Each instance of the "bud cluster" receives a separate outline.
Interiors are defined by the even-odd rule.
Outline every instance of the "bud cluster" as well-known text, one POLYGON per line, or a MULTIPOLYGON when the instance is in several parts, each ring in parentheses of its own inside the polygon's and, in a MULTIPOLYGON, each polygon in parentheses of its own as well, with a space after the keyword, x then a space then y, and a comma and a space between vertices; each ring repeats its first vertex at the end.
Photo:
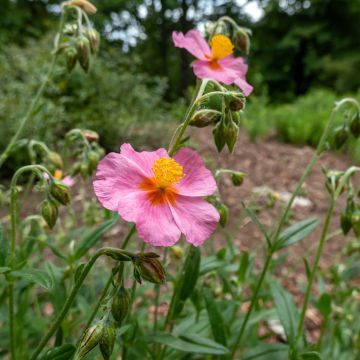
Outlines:
POLYGON ((353 115, 347 116, 346 120, 343 125, 336 127, 333 132, 333 147, 338 150, 347 142, 351 135, 356 139, 360 136, 360 112, 356 111, 353 115))
POLYGON ((78 62, 85 72, 89 71, 91 57, 97 53, 99 48, 100 38, 99 33, 94 29, 93 29, 87 16, 87 13, 92 14, 96 12, 96 7, 86 0, 72 0, 67 2, 63 3, 62 7, 64 10, 71 9, 75 9, 75 18, 66 24, 61 35, 62 42, 59 47, 60 52, 64 54, 68 71, 71 72, 78 62), (81 22, 84 17, 86 21, 86 26, 81 22))

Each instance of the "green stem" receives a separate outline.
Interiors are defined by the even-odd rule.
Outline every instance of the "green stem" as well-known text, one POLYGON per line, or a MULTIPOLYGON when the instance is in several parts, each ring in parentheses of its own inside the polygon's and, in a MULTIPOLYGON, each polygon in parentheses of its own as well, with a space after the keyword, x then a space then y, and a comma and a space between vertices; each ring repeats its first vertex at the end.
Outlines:
POLYGON ((26 124, 30 118, 34 111, 42 95, 47 84, 52 76, 55 66, 57 58, 59 46, 60 46, 62 37, 63 29, 65 21, 65 12, 62 12, 61 14, 58 32, 59 36, 56 48, 53 53, 51 62, 47 73, 44 80, 40 86, 24 117, 20 123, 15 134, 12 138, 9 143, 0 157, 0 169, 8 157, 12 147, 19 138, 26 124))
POLYGON ((301 313, 297 331, 297 343, 300 339, 302 337, 305 318, 306 312, 310 298, 313 282, 315 278, 318 267, 318 265, 327 236, 328 231, 330 223, 333 213, 336 201, 336 197, 332 197, 330 205, 328 209, 323 229, 317 250, 315 257, 314 263, 309 277, 308 283, 305 294, 304 301, 301 313))
POLYGON ((237 349, 240 344, 243 335, 245 330, 251 314, 258 298, 258 295, 269 268, 273 253, 274 252, 270 251, 267 254, 266 260, 263 268, 258 282, 253 294, 251 298, 250 306, 246 314, 237 337, 234 343, 232 350, 232 354, 231 358, 233 359, 235 355, 237 349))
POLYGON ((33 360, 37 358, 50 339, 55 333, 60 326, 62 322, 67 314, 81 286, 88 274, 94 264, 99 257, 105 255, 109 255, 109 253, 116 253, 122 255, 129 255, 129 253, 124 251, 120 249, 108 247, 105 247, 100 249, 92 256, 83 269, 70 294, 67 298, 60 312, 50 327, 48 331, 41 340, 30 359, 33 360))

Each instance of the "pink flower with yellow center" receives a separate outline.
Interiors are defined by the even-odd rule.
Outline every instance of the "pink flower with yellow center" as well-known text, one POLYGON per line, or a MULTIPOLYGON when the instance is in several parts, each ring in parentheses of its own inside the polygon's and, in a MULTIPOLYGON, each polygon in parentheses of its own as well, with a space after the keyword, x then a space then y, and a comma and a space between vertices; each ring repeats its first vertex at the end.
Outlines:
POLYGON ((217 210, 201 197, 213 194, 217 188, 216 183, 211 173, 204 165, 203 161, 197 153, 187 148, 180 149, 172 159, 164 148, 151 152, 136 152, 130 144, 123 144, 119 153, 111 153, 104 157, 99 163, 93 185, 96 196, 102 205, 107 209, 118 212, 124 220, 135 223, 139 237, 153 246, 171 246, 176 244, 182 232, 187 241, 195 246, 201 245, 216 229, 219 218, 217 210))
POLYGON ((196 76, 201 79, 211 79, 228 85, 232 84, 236 84, 243 92, 247 97, 252 92, 253 87, 247 83, 245 77, 248 67, 244 62, 243 58, 232 56, 234 47, 231 41, 227 36, 220 34, 213 36, 209 45, 198 30, 191 30, 185 34, 174 32, 172 34, 173 41, 176 47, 184 48, 198 59, 192 63, 193 70, 196 76))

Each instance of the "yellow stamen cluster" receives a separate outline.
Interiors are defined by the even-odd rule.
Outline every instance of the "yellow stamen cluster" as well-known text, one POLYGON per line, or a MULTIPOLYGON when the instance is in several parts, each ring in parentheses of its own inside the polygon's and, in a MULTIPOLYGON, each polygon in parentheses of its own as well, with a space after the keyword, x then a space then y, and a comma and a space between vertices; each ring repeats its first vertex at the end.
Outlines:
POLYGON ((174 184, 179 182, 185 175, 183 172, 183 167, 174 160, 175 159, 162 157, 154 162, 154 164, 152 168, 158 187, 164 189, 174 184))
POLYGON ((233 52, 234 46, 231 41, 227 36, 220 34, 218 34, 213 37, 212 37, 210 45, 211 45, 212 57, 213 60, 217 60, 222 59, 232 54, 233 52))
POLYGON ((54 177, 55 179, 60 180, 62 179, 62 175, 63 175, 62 171, 60 169, 56 169, 58 170, 55 170, 54 177))

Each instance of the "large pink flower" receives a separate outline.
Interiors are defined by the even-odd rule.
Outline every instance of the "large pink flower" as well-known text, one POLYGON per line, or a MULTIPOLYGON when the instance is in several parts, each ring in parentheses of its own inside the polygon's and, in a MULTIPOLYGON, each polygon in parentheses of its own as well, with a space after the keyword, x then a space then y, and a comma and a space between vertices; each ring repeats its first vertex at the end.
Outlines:
POLYGON ((235 57, 232 55, 234 47, 230 40, 227 36, 220 34, 214 36, 211 40, 211 48, 198 30, 191 30, 185 34, 174 32, 172 34, 173 41, 176 47, 184 48, 198 59, 192 64, 195 75, 201 79, 211 79, 228 85, 235 84, 240 87, 247 97, 252 92, 253 87, 246 82, 245 77, 248 68, 242 57, 235 57))
POLYGON ((214 231, 219 220, 219 215, 216 209, 201 197, 213 194, 217 188, 216 183, 211 173, 204 165, 203 161, 196 152, 186 148, 180 149, 172 159, 164 148, 151 152, 136 152, 130 144, 123 144, 119 153, 110 153, 101 160, 98 166, 95 180, 93 184, 95 193, 101 204, 107 209, 118 212, 126 221, 135 222, 138 234, 144 241, 154 246, 171 246, 175 244, 183 232, 187 241, 195 246, 201 245, 214 231))

